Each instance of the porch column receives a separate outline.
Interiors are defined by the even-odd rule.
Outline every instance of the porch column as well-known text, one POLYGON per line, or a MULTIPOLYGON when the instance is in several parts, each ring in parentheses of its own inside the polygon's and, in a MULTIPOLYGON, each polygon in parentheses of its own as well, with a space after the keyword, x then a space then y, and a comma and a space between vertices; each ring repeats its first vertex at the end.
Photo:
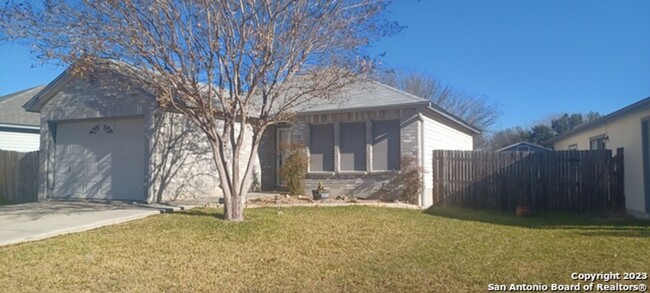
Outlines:
POLYGON ((340 126, 341 128, 340 121, 339 123, 338 121, 334 123, 334 172, 339 172, 340 170, 340 126))
POLYGON ((366 122, 366 171, 370 172, 371 171, 373 170, 372 161, 372 121, 368 119, 364 122, 366 122))

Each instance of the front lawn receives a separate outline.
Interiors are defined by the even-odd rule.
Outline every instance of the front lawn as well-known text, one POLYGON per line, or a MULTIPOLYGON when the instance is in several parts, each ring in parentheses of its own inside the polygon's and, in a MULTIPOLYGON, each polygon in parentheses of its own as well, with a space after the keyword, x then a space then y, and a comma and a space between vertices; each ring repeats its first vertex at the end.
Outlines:
POLYGON ((0 292, 36 291, 77 292, 138 292, 155 291, 178 292, 285 291, 302 292, 365 291, 404 292, 422 291, 443 292, 483 292, 490 283, 577 283, 569 278, 572 272, 650 272, 650 223, 635 221, 605 221, 554 215, 521 219, 501 214, 461 210, 439 210, 423 211, 352 206, 329 208, 261 208, 246 210, 247 222, 239 224, 228 223, 214 218, 220 211, 209 209, 196 209, 188 212, 154 216, 142 220, 81 233, 62 236, 42 241, 0 248, 0 292))

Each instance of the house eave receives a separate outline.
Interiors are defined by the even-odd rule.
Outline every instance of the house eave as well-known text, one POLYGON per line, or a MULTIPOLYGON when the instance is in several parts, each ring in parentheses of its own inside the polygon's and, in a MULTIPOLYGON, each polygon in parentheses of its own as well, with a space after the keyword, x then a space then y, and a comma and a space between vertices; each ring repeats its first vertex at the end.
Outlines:
POLYGON ((38 126, 20 124, 4 123, 0 123, 0 131, 14 132, 29 133, 40 133, 40 127, 38 126))
POLYGON ((358 111, 372 111, 392 109, 396 109, 411 108, 423 106, 428 104, 428 102, 416 102, 412 103, 393 104, 387 105, 375 106, 367 107, 369 106, 359 107, 355 107, 332 109, 324 110, 306 111, 302 111, 295 114, 298 116, 303 116, 324 114, 341 113, 345 112, 358 111))
POLYGON ((303 111, 296 114, 298 116, 303 116, 338 113, 357 111, 372 111, 392 109, 417 108, 421 108, 441 116, 462 128, 467 130, 473 134, 480 134, 481 131, 471 126, 457 117, 444 110, 440 109, 429 101, 419 101, 411 103, 394 104, 368 107, 355 107, 313 111, 303 111))
POLYGON ((40 113, 42 106, 51 98, 56 94, 61 87, 69 81, 71 76, 69 72, 72 65, 65 70, 59 75, 42 90, 33 97, 28 102, 23 105, 23 108, 28 112, 36 113, 40 113))
POLYGON ((549 140, 549 143, 555 143, 563 140, 580 133, 606 124, 613 120, 617 119, 625 115, 630 113, 644 108, 645 107, 650 107, 650 97, 649 97, 642 100, 627 106, 602 117, 590 122, 579 125, 572 130, 559 136, 549 140))
POLYGON ((442 116, 447 119, 470 132, 474 135, 477 135, 481 133, 481 131, 470 125, 461 119, 443 109, 436 106, 432 103, 431 102, 427 102, 427 106, 426 108, 427 110, 442 116))

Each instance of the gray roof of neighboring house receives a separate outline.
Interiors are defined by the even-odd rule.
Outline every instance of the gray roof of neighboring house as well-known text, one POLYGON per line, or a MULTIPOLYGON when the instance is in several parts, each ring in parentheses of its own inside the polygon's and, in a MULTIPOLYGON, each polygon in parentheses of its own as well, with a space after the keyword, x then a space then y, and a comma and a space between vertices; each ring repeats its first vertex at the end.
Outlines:
POLYGON ((648 97, 618 110, 609 114, 587 123, 581 124, 577 126, 573 129, 559 136, 549 140, 550 143, 554 143, 578 133, 587 130, 597 127, 635 111, 646 108, 650 108, 650 97, 648 97))
POLYGON ((22 106, 43 89, 46 85, 42 85, 14 93, 0 97, 0 124, 12 124, 23 125, 40 126, 40 114, 28 112, 22 106))

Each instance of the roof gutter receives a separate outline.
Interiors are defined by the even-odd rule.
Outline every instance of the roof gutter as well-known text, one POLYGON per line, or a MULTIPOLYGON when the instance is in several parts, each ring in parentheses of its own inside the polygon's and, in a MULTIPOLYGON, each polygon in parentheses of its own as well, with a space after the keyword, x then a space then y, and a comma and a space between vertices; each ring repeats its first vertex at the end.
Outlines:
POLYGON ((27 125, 21 124, 2 123, 0 123, 0 127, 11 128, 19 129, 34 130, 40 130, 40 126, 27 125))
POLYGON ((36 134, 40 133, 40 127, 38 126, 27 125, 15 124, 0 123, 0 131, 18 132, 23 133, 31 133, 36 134))

